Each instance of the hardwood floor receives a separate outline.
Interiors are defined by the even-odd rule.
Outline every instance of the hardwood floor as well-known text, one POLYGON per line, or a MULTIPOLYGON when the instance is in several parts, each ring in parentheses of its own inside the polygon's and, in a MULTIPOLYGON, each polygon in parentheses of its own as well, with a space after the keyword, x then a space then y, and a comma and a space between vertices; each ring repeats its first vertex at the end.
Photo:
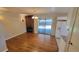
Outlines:
POLYGON ((57 52, 58 50, 57 44, 54 36, 47 35, 41 34, 28 33, 24 33, 24 34, 18 36, 10 39, 6 41, 7 43, 8 51, 11 52, 57 52))

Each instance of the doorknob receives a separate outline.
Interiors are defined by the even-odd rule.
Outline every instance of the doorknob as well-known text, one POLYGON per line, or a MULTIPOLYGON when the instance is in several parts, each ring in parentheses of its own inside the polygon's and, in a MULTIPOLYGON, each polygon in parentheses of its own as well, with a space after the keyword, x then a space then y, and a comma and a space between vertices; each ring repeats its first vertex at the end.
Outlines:
POLYGON ((72 42, 69 42, 70 45, 73 45, 72 42))
POLYGON ((72 45, 72 43, 69 44, 72 45))

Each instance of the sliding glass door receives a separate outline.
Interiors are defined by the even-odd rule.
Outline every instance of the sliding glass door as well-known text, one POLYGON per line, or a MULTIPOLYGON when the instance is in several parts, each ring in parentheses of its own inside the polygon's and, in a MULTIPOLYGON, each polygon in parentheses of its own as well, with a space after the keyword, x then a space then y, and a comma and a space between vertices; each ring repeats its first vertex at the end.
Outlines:
POLYGON ((46 33, 45 31, 46 34, 51 34, 51 30, 52 24, 52 19, 46 19, 46 22, 45 27, 46 25, 45 29, 46 33))
POLYGON ((44 34, 51 34, 52 21, 52 19, 48 18, 46 19, 39 19, 38 32, 44 34))
POLYGON ((43 19, 39 19, 38 31, 38 33, 43 33, 44 35, 45 31, 45 20, 43 19))

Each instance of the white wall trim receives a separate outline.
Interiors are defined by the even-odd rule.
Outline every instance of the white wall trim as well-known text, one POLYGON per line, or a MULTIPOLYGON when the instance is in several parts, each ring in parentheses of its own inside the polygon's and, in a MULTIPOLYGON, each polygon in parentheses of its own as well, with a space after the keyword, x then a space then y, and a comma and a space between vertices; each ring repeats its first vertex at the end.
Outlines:
POLYGON ((17 36, 22 34, 25 33, 24 31, 23 33, 17 34, 10 37, 5 40, 7 40, 17 36))
POLYGON ((60 52, 65 52, 66 43, 62 37, 60 38, 56 38, 57 43, 59 51, 60 52))
POLYGON ((8 51, 7 47, 6 49, 1 52, 5 52, 8 51))

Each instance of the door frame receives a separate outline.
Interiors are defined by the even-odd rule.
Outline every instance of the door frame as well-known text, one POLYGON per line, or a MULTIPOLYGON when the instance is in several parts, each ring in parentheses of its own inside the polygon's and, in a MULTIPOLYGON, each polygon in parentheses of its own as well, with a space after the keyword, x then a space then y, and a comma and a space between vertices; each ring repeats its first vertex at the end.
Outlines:
POLYGON ((67 40, 65 50, 65 52, 69 52, 69 48, 71 44, 71 40, 73 32, 73 30, 75 23, 77 15, 78 10, 77 6, 76 8, 73 8, 69 16, 68 15, 70 22, 69 27, 69 31, 67 40))

